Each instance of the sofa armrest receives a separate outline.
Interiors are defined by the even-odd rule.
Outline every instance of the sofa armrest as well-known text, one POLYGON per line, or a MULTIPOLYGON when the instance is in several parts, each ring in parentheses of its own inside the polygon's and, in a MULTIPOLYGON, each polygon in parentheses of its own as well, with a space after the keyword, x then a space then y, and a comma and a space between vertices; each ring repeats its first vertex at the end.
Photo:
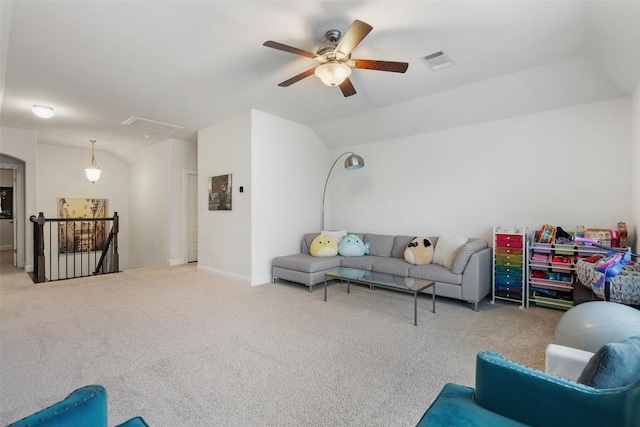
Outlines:
POLYGON ((570 380, 576 381, 584 369, 588 361, 590 360, 594 353, 578 349, 555 344, 549 344, 546 349, 545 368, 545 372, 554 375, 570 380))
POLYGON ((640 387, 636 384, 621 388, 611 389, 597 389, 551 375, 513 362, 494 352, 484 351, 477 354, 475 401, 484 408, 509 418, 532 426, 563 427, 568 425, 591 426, 611 425, 620 426, 633 426, 640 411, 636 402, 640 397, 640 387))
POLYGON ((469 260, 462 275, 462 290, 461 295, 462 299, 471 302, 476 303, 483 299, 491 290, 491 258, 492 252, 490 248, 486 248, 474 253, 469 260))
POLYGON ((107 408, 107 393, 105 388, 100 385, 88 385, 75 390, 68 395, 65 399, 11 424, 7 427, 19 427, 40 426, 44 427, 61 426, 96 427, 107 427, 108 423, 107 408))

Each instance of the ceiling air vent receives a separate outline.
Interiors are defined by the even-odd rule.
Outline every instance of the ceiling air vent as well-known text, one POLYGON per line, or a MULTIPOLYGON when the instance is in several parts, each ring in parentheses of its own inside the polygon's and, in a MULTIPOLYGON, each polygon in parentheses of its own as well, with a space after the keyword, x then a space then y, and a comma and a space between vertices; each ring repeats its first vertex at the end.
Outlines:
POLYGON ((122 122, 122 125, 126 125, 148 130, 160 132, 167 134, 170 134, 178 131, 184 129, 183 127, 161 122, 143 118, 137 117, 130 117, 130 118, 122 122))
POLYGON ((453 65, 453 63, 446 53, 443 51, 438 51, 421 57, 421 60, 427 64, 431 70, 436 71, 453 65))

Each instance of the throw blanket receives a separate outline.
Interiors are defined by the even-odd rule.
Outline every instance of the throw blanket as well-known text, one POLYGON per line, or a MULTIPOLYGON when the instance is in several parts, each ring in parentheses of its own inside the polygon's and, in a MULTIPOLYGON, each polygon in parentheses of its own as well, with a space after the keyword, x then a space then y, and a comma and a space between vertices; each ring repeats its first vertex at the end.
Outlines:
MULTIPOLYGON (((640 265, 635 264, 625 266, 619 275, 614 277, 610 278, 610 301, 626 304, 635 305, 640 305, 640 265)), ((579 260, 576 264, 577 276, 579 282, 589 289, 590 289, 600 298, 604 299, 604 285, 603 283, 604 273, 595 270, 595 263, 589 263, 583 260, 579 260)))

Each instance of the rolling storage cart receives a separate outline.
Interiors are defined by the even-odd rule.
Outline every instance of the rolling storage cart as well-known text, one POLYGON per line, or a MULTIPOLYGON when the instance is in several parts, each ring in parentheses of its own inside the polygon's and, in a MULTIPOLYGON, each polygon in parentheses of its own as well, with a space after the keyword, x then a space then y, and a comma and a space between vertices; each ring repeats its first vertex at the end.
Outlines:
POLYGON ((528 292, 526 286, 527 256, 526 246, 527 238, 527 228, 517 229, 506 229, 496 226, 493 231, 493 241, 494 251, 493 264, 492 303, 496 300, 505 300, 519 303, 522 309, 526 306, 528 292))
POLYGON ((528 288, 527 307, 532 302, 539 306, 564 310, 568 310, 576 304, 588 300, 591 293, 578 282, 575 272, 577 259, 584 258, 597 254, 605 255, 608 250, 590 246, 577 245, 572 242, 565 244, 561 244, 556 241, 552 243, 537 243, 537 231, 532 236, 528 247, 527 290, 528 288))

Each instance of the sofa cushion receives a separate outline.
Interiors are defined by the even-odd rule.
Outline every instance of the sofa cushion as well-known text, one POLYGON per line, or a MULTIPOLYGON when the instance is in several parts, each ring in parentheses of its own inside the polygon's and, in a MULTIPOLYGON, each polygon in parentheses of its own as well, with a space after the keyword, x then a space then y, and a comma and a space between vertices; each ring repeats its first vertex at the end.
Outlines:
POLYGON ((484 240, 475 238, 470 238, 460 249, 457 253, 453 261, 451 269, 452 273, 457 274, 462 274, 471 256, 476 252, 483 249, 488 247, 488 243, 484 240))
POLYGON ((308 254, 296 254, 294 255, 282 256, 274 258, 272 262, 272 266, 308 273, 314 273, 332 269, 336 269, 340 267, 340 257, 336 256, 323 258, 324 257, 314 257, 308 254))
POLYGON ((441 265, 451 269, 454 260, 458 252, 468 240, 467 238, 442 233, 440 236, 434 249, 433 263, 441 265))
POLYGON ((394 242, 391 256, 398 258, 404 258, 404 253, 408 245, 413 239, 416 236, 410 236, 398 235, 394 237, 394 242))
POLYGON ((371 270, 373 263, 378 261, 387 259, 388 258, 367 255, 360 257, 340 257, 340 266, 360 269, 367 270, 371 270))
POLYGON ((393 256, 389 258, 384 258, 373 262, 371 269, 372 271, 384 273, 401 276, 408 276, 409 270, 412 265, 408 263, 403 259, 394 258, 393 256))
POLYGON ((432 280, 432 281, 448 283, 457 285, 461 285, 462 281, 462 275, 453 274, 450 270, 445 267, 433 263, 426 265, 420 265, 412 266, 409 270, 409 276, 420 279, 432 280))
POLYGON ((594 354, 585 367, 577 382, 583 384, 596 388, 601 389, 617 388, 626 386, 640 379, 640 336, 634 336, 619 342, 607 344, 602 347, 594 354))
POLYGON ((391 256, 392 250, 394 243, 394 236, 390 235, 383 235, 368 233, 365 234, 364 243, 369 242, 371 245, 370 251, 370 255, 374 256, 389 257, 391 256))
POLYGON ((318 236, 321 234, 316 232, 317 233, 309 233, 304 235, 303 237, 303 241, 301 249, 301 253, 308 254, 309 254, 309 249, 313 240, 318 236))

